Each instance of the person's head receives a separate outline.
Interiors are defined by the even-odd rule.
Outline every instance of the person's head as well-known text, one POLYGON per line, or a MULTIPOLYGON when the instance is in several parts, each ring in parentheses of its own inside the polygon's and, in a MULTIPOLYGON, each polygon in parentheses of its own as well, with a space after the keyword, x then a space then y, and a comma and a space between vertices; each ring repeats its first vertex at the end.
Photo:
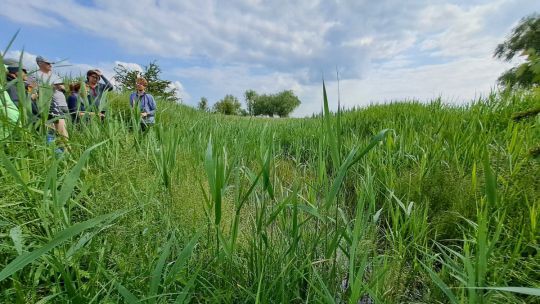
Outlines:
POLYGON ((79 93, 81 87, 81 83, 79 82, 74 83, 70 84, 70 92, 73 93, 79 93))
POLYGON ((4 62, 6 68, 7 74, 7 75, 13 79, 17 78, 18 76, 19 71, 21 71, 22 75, 22 79, 26 82, 28 78, 27 77, 27 71, 24 66, 14 59, 5 59, 4 62))
POLYGON ((91 88, 97 85, 101 78, 101 73, 99 70, 95 69, 93 70, 89 70, 87 73, 87 81, 91 88))
POLYGON ((145 91, 146 87, 147 87, 148 83, 146 79, 142 77, 138 77, 136 80, 136 87, 137 91, 141 92, 145 91))
POLYGON ((52 71, 52 66, 53 62, 42 56, 38 56, 36 59, 36 62, 39 68, 39 70, 45 73, 48 73, 52 71))
POLYGON ((60 91, 65 92, 64 79, 60 77, 57 77, 51 81, 52 84, 54 89, 60 91))

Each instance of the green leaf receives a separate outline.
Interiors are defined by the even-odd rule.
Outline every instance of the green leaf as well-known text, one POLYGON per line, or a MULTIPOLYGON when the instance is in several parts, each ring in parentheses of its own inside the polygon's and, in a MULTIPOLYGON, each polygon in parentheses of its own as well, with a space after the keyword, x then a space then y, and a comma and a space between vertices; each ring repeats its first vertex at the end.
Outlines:
POLYGON ((173 280, 187 262, 197 244, 199 238, 202 234, 202 230, 198 232, 197 232, 193 238, 190 241, 184 248, 178 256, 178 257, 175 263, 171 268, 167 276, 167 281, 169 282, 173 280))
POLYGON ((15 167, 7 157, 4 152, 2 148, 0 151, 0 157, 4 166, 7 170, 15 179, 21 186, 23 188, 24 192, 29 192, 28 188, 26 183, 22 178, 15 167))
POLYGON ((91 151, 101 145, 107 141, 102 142, 97 144, 85 150, 79 159, 77 163, 73 169, 65 177, 61 189, 58 196, 58 202, 57 202, 59 206, 63 206, 71 196, 74 188, 78 181, 81 172, 84 165, 89 157, 91 151))
POLYGON ((20 256, 23 252, 23 239, 22 230, 20 226, 13 227, 15 228, 10 229, 10 237, 12 238, 15 248, 20 256))
POLYGON ((448 286, 448 285, 444 283, 436 273, 430 268, 420 261, 419 262, 429 274, 433 282, 445 293, 452 304, 456 304, 459 303, 457 299, 452 291, 448 286))
MULTIPOLYGON (((148 297, 152 297, 156 295, 158 290, 166 260, 170 254, 172 244, 174 240, 174 237, 170 237, 169 241, 165 245, 161 254, 156 264, 156 266, 151 275, 151 279, 149 292, 148 297)), ((155 302, 155 297, 154 300, 150 302, 155 302)))
POLYGON ((115 212, 100 216, 94 218, 81 223, 78 223, 70 227, 63 230, 54 237, 49 243, 38 249, 19 256, 8 264, 0 273, 0 281, 2 281, 42 256, 54 248, 58 246, 72 237, 105 221, 114 219, 126 213, 124 210, 115 212))
POLYGON ((20 30, 19 28, 14 35, 12 37, 8 44, 4 50, 4 52, 0 55, 3 57, 4 57, 11 46, 16 38, 20 30))
POLYGON ((178 296, 175 301, 175 304, 178 304, 189 303, 191 297, 190 290, 194 285, 195 282, 198 277, 200 271, 200 267, 191 277, 182 290, 178 296))
POLYGON ((129 290, 119 283, 117 283, 116 286, 118 291, 124 298, 127 303, 131 304, 135 303, 139 303, 139 299, 132 293, 129 290))
POLYGON ((540 297, 540 288, 520 287, 480 287, 476 289, 481 289, 494 290, 508 292, 523 294, 540 297))
POLYGON ((497 184, 495 176, 491 168, 489 160, 489 156, 487 150, 487 149, 484 150, 483 159, 483 163, 485 175, 486 189, 486 194, 488 202, 489 203, 493 206, 496 204, 496 188, 497 184))

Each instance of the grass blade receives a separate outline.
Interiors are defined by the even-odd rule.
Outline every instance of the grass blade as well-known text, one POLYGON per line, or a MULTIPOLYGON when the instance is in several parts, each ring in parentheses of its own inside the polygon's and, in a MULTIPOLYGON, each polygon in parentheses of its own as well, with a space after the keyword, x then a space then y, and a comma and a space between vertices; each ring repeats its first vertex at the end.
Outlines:
POLYGON ((130 304, 139 303, 139 299, 132 293, 129 290, 119 283, 117 283, 116 286, 118 291, 124 298, 126 302, 130 304))
MULTIPOLYGON (((148 297, 152 297, 156 295, 158 290, 166 260, 170 254, 172 244, 174 240, 174 237, 171 237, 165 246, 158 260, 155 268, 151 275, 151 279, 149 292, 148 297)), ((150 302, 155 302, 155 297, 154 300, 150 302)))
POLYGON ((59 193, 58 198, 58 205, 63 206, 71 196, 72 193, 78 181, 81 172, 92 150, 105 143, 106 141, 97 144, 85 150, 75 166, 68 174, 64 179, 63 184, 59 193))
POLYGON ((21 255, 7 265, 0 273, 0 281, 2 281, 32 262, 36 260, 49 251, 58 246, 72 237, 105 221, 111 220, 123 215, 126 211, 119 211, 100 216, 94 218, 81 223, 78 223, 62 231, 56 235, 54 239, 42 247, 31 252, 21 255))

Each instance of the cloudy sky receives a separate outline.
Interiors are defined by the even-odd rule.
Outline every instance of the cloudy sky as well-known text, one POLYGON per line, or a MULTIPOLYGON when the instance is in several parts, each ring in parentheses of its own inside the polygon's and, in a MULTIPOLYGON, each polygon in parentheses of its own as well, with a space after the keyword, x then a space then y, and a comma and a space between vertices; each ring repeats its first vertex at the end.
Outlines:
POLYGON ((68 66, 55 69, 59 73, 78 74, 92 68, 99 68, 111 78, 115 64, 121 63, 137 69, 156 59, 163 72, 163 78, 173 81, 186 104, 195 105, 204 95, 212 104, 228 93, 243 99, 243 92, 251 88, 260 93, 272 93, 291 88, 300 98, 303 104, 294 112, 294 116, 304 116, 320 111, 322 98, 322 78, 326 80, 330 101, 336 106, 338 93, 336 75, 339 70, 341 103, 347 107, 367 105, 371 103, 416 99, 425 101, 441 96, 447 103, 463 103, 487 93, 495 87, 496 77, 511 65, 492 58, 493 51, 522 17, 540 11, 540 0, 475 0, 465 1, 412 0, 406 1, 388 0, 370 1, 366 0, 288 1, 239 0, 223 1, 133 0, 129 1, 111 0, 2 0, 0 6, 0 47, 4 47, 19 28, 20 32, 7 56, 16 56, 24 49, 26 62, 31 63, 37 54, 55 60, 63 60, 68 66))

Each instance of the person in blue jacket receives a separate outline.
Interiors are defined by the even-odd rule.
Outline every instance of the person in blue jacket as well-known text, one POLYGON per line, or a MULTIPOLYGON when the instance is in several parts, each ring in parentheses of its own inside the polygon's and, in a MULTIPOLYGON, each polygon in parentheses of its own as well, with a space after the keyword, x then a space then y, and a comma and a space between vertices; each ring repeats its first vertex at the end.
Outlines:
POLYGON ((156 103, 153 96, 145 91, 148 84, 147 80, 141 76, 136 79, 136 87, 137 91, 132 93, 130 96, 130 105, 132 109, 136 109, 140 111, 140 123, 141 129, 144 133, 151 125, 152 127, 155 123, 155 114, 157 107, 156 103))

